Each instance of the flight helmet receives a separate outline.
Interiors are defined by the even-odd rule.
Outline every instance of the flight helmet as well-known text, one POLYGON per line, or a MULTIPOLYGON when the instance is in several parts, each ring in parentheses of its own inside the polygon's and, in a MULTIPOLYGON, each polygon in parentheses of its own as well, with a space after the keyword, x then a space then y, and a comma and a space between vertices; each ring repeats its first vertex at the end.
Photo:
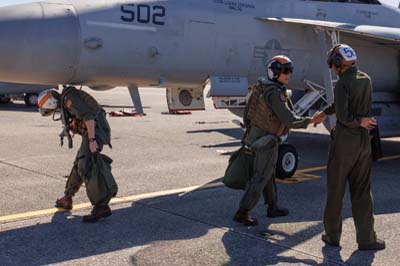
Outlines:
POLYGON ((269 80, 273 81, 277 81, 277 80, 281 74, 288 74, 293 72, 293 64, 292 62, 287 56, 283 55, 277 55, 272 58, 267 64, 267 75, 269 80))
POLYGON ((345 66, 350 66, 355 64, 357 60, 357 56, 354 50, 349 46, 345 44, 339 44, 334 47, 328 51, 327 57, 327 62, 330 69, 334 65, 339 69, 340 69, 345 66))
POLYGON ((59 106, 60 98, 60 94, 56 91, 54 89, 50 89, 41 92, 38 97, 38 109, 41 115, 44 116, 49 116, 55 112, 55 111, 59 106))

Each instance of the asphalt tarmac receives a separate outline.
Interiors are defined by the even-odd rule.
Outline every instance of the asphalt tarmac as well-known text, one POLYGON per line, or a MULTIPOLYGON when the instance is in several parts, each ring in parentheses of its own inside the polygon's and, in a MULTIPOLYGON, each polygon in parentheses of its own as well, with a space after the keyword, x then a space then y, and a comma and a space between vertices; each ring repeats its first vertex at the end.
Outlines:
MULTIPOLYGON (((400 180, 399 175, 400 138, 384 139, 383 146, 385 159, 373 164, 372 183, 375 207, 375 221, 378 237, 386 240, 387 250, 376 252, 357 251, 349 194, 345 195, 343 214, 343 231, 340 249, 327 246, 320 240, 323 230, 322 218, 326 194, 326 165, 329 137, 322 126, 292 132, 288 141, 298 149, 300 160, 297 174, 291 179, 278 183, 279 203, 290 210, 289 216, 280 218, 268 218, 261 200, 252 213, 261 222, 257 227, 249 228, 236 224, 232 219, 243 191, 225 188, 221 182, 229 157, 229 152, 238 149, 243 131, 231 121, 238 118, 226 110, 209 110, 188 115, 174 115, 164 114, 167 110, 164 89, 141 88, 141 94, 146 117, 109 117, 112 133, 113 150, 105 148, 104 153, 113 158, 113 171, 119 186, 119 194, 112 202, 113 215, 95 224, 83 224, 80 219, 91 210, 84 188, 74 197, 74 210, 68 211, 54 208, 54 201, 63 194, 66 179, 80 143, 80 136, 74 138, 74 149, 60 148, 58 135, 62 124, 40 116, 35 108, 26 108, 22 102, 0 106, 0 265, 231 265, 399 265, 400 180)), ((107 111, 132 110, 132 105, 127 89, 120 88, 106 92, 91 92, 107 111)))

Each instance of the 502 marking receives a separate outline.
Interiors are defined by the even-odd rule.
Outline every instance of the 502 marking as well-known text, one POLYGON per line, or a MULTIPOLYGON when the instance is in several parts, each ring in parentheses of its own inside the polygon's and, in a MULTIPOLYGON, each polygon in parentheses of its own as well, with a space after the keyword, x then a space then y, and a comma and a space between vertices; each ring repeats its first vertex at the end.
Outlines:
POLYGON ((123 14, 120 19, 125 22, 136 22, 140 23, 145 24, 151 23, 157 25, 165 25, 165 19, 166 10, 164 6, 156 5, 152 6, 144 4, 125 4, 121 6, 121 11, 123 14))

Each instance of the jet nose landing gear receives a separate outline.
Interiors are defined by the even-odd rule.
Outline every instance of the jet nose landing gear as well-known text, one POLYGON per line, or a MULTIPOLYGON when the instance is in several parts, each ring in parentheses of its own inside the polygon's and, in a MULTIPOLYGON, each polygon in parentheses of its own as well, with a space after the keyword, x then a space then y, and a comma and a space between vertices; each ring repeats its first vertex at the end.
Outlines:
POLYGON ((289 144, 281 144, 279 147, 278 158, 276 168, 276 177, 280 179, 289 178, 293 176, 297 169, 299 159, 298 154, 294 146, 289 144))

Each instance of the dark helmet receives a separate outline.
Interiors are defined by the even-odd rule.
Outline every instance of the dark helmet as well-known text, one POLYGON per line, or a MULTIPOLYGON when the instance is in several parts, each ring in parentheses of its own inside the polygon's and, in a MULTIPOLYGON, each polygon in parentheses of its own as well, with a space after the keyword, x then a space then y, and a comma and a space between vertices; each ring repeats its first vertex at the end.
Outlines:
POLYGON ((293 65, 292 61, 286 56, 282 55, 277 55, 270 60, 267 65, 267 73, 268 79, 272 81, 276 81, 282 73, 283 74, 287 74, 292 73, 294 68, 293 65))

